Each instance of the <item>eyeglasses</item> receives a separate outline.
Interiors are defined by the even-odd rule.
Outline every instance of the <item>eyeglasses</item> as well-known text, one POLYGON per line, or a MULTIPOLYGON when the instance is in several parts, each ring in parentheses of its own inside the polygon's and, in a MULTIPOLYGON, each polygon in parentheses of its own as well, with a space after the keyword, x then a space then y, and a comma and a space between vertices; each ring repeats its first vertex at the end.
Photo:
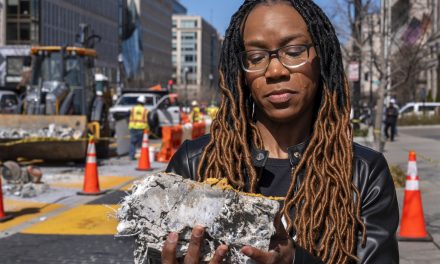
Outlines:
POLYGON ((309 54, 309 50, 314 44, 305 44, 303 45, 290 45, 282 47, 278 49, 272 50, 256 50, 244 51, 239 53, 241 64, 244 71, 249 72, 261 72, 266 71, 269 64, 271 58, 274 54, 278 59, 285 67, 290 69, 299 67, 305 64, 308 60, 309 54))

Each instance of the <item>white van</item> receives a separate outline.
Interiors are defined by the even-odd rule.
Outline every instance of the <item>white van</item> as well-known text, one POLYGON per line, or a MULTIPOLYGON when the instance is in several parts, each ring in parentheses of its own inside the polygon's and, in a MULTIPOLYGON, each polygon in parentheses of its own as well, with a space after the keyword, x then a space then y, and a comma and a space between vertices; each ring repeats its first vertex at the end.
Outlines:
POLYGON ((425 115, 423 114, 430 116, 440 113, 440 102, 410 102, 405 105, 399 110, 399 115, 400 117, 412 115, 425 115))

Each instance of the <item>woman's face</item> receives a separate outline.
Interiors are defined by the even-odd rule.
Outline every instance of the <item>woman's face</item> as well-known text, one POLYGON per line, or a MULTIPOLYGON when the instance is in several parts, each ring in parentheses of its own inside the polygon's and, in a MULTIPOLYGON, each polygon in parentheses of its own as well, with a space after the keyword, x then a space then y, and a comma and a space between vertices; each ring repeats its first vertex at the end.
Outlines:
MULTIPOLYGON (((311 118, 313 111, 319 83, 319 61, 314 47, 309 48, 309 54, 307 62, 295 68, 289 68, 283 65, 275 55, 271 55, 266 71, 252 72, 245 72, 246 81, 256 105, 257 118, 267 118, 272 121, 280 123, 290 122, 303 118, 311 118)), ((262 4, 256 6, 250 13, 244 25, 243 32, 243 40, 246 51, 259 50, 274 50, 285 46, 313 44, 305 22, 301 16, 291 5, 283 3, 268 5, 262 4)))

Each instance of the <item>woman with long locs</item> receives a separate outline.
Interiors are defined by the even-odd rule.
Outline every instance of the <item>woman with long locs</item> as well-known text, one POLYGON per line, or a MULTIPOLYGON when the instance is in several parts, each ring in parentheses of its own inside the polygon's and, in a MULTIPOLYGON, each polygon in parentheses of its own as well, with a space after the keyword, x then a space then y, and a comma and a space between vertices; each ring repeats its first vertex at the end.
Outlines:
MULTIPOLYGON (((286 231, 274 239, 273 248, 266 252, 246 245, 240 251, 258 263, 399 263, 398 250, 395 234, 398 224, 398 208, 394 185, 385 159, 383 155, 353 142, 349 117, 351 108, 347 81, 343 68, 340 44, 330 21, 320 8, 311 0, 246 0, 232 17, 222 47, 219 67, 222 102, 217 116, 213 121, 210 134, 195 140, 184 142, 169 163, 167 170, 198 181, 203 181, 208 178, 226 178, 229 184, 238 190, 270 196, 284 197, 281 229, 286 231)), ((204 230, 202 226, 195 226, 184 263, 198 263, 204 230)), ((179 234, 170 233, 162 251, 162 263, 178 263, 175 254, 179 234)), ((228 249, 227 245, 220 245, 210 263, 221 263, 228 249)))

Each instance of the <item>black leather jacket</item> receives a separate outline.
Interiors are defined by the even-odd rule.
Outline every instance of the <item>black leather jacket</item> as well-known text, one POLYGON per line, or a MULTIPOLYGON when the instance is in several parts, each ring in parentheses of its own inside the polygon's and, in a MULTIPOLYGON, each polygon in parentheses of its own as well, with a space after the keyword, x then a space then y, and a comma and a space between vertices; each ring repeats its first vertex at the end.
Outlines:
MULTIPOLYGON (((360 259, 359 263, 390 264, 399 263, 399 257, 397 241, 395 235, 399 218, 398 207, 395 189, 388 167, 387 163, 383 155, 361 145, 354 143, 353 182, 358 188, 362 200, 361 205, 361 216, 366 226, 366 231, 367 238, 365 247, 362 247, 358 242, 357 255, 360 259)), ((166 170, 168 172, 172 172, 194 180, 203 149, 209 143, 209 134, 195 140, 189 141, 185 141, 172 158, 166 170)), ((323 263, 301 248, 296 246, 295 259, 294 263, 323 263)), ((305 142, 288 148, 292 166, 297 164, 306 147, 305 142)), ((264 166, 266 160, 268 156, 268 151, 253 149, 252 154, 253 162, 256 167, 264 166)), ((361 241, 360 235, 357 241, 361 241)))

